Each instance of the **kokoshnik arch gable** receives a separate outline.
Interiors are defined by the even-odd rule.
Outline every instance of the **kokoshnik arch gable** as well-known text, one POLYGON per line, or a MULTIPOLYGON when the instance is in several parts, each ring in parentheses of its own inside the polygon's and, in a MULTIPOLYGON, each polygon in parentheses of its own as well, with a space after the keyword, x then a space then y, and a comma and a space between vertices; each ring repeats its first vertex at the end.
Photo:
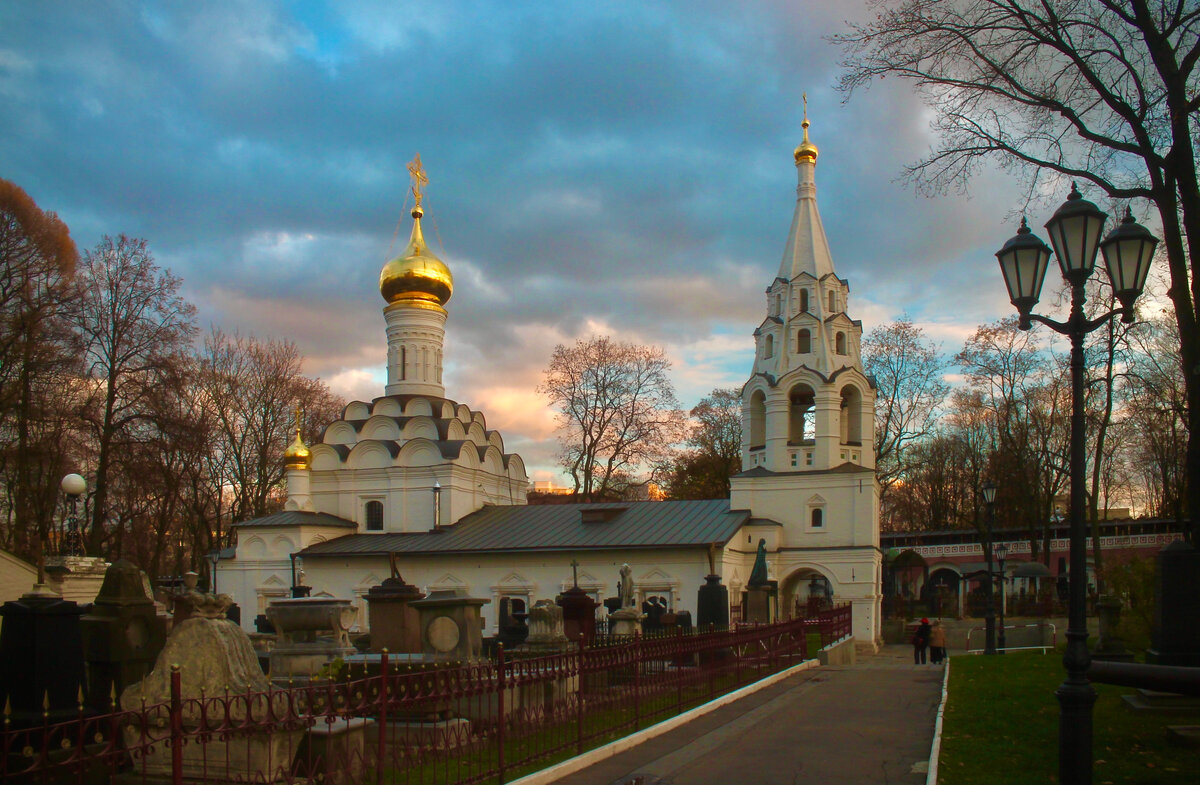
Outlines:
POLYGON ((219 563, 219 585, 239 602, 246 620, 289 592, 297 556, 314 594, 354 599, 359 607, 359 627, 366 630, 365 594, 389 575, 393 558, 406 581, 428 591, 456 588, 493 601, 482 609, 487 633, 495 632, 500 599, 550 599, 573 584, 571 562, 578 561, 579 586, 599 600, 616 594, 618 567, 629 563, 640 601, 649 596, 666 596, 672 609, 696 611, 696 592, 709 572, 709 545, 718 545, 714 567, 736 602, 750 575, 760 540, 765 540, 769 575, 778 588, 779 608, 785 616, 815 592, 853 603, 854 633, 860 645, 874 647, 880 639, 881 561, 873 446, 874 385, 863 372, 859 350, 862 324, 847 317, 848 284, 837 276, 817 208, 815 178, 818 149, 810 140, 805 116, 803 141, 793 154, 799 180, 795 210, 779 273, 766 290, 767 316, 754 334, 757 354, 742 396, 744 472, 733 478, 730 500, 526 505, 528 478, 520 456, 504 452, 503 440, 479 412, 445 397, 442 376, 444 327, 453 286, 452 272, 426 245, 421 228, 423 190, 428 182, 418 157, 410 166, 415 201, 409 246, 382 269, 380 281, 387 340, 387 386, 379 399, 351 402, 311 449, 297 437, 285 454, 288 497, 284 512, 236 524, 239 539, 234 556, 219 563))

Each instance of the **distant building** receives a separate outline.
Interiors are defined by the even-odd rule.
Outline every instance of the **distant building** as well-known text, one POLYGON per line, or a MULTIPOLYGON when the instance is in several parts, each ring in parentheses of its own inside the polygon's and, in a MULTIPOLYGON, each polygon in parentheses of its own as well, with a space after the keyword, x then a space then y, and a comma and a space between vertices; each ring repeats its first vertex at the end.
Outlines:
MULTIPOLYGON (((411 168, 416 183, 411 240, 402 255, 384 265, 380 280, 388 345, 388 379, 382 398, 352 402, 310 450, 298 437, 286 453, 289 499, 282 513, 237 524, 236 557, 219 562, 219 585, 241 604, 246 625, 274 598, 285 596, 300 573, 314 593, 354 599, 362 610, 366 592, 389 576, 392 555, 405 579, 427 591, 458 588, 492 601, 483 610, 488 633, 495 632, 502 599, 532 604, 572 586, 572 561, 577 562, 579 585, 599 600, 616 594, 620 565, 631 565, 639 600, 662 595, 673 609, 695 611, 696 592, 709 570, 709 546, 716 545, 715 570, 738 599, 763 539, 782 612, 788 616, 814 593, 854 604, 854 632, 861 644, 873 647, 880 639, 878 497, 872 464, 873 390, 859 359, 860 324, 846 316, 848 285, 836 275, 816 206, 814 177, 817 149, 809 140, 805 117, 804 140, 793 156, 799 173, 798 199, 782 266, 767 291, 767 318, 755 333, 757 356, 743 396, 744 472, 733 480, 732 499, 526 505, 528 481, 521 457, 506 453, 499 433, 487 429, 483 413, 446 398, 441 377, 446 306, 454 287, 450 271, 423 240, 419 160, 411 168)), ((532 490, 550 498, 561 491, 539 481, 532 490)), ((662 498, 657 488, 646 487, 646 499, 662 498)))

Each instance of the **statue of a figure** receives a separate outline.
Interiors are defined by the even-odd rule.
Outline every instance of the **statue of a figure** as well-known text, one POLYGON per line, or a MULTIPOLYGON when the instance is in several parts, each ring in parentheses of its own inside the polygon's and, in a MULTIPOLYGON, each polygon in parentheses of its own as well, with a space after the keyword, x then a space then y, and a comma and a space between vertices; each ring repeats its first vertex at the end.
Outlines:
POLYGON ((626 563, 620 568, 619 594, 622 608, 634 607, 634 584, 632 578, 632 568, 626 563))
POLYGON ((768 581, 768 577, 766 555, 766 544, 764 538, 760 538, 755 561, 749 578, 747 584, 749 588, 757 588, 765 586, 768 581))

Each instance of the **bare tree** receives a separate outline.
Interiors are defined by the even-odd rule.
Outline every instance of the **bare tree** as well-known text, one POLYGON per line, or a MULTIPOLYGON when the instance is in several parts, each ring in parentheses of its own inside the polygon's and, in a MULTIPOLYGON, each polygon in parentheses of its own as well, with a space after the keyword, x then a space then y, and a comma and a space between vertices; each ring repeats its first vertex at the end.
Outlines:
POLYGON ((284 470, 282 454, 292 436, 295 406, 307 411, 308 439, 314 442, 321 427, 332 420, 344 405, 324 384, 301 374, 301 357, 293 343, 280 341, 260 341, 253 338, 227 334, 214 328, 206 339, 199 362, 199 377, 216 438, 208 458, 210 478, 219 478, 210 506, 216 506, 215 539, 219 541, 222 523, 235 522, 267 514, 283 503, 280 495, 284 470))
POLYGON ((671 364, 659 347, 614 342, 609 337, 594 337, 569 346, 557 345, 539 389, 559 411, 559 427, 562 446, 562 464, 573 477, 575 493, 588 498, 603 497, 618 491, 619 478, 664 462, 674 445, 683 438, 684 420, 667 373, 671 364))
POLYGON ((67 228, 54 213, 43 211, 19 186, 0 178, 0 487, 0 544, 23 557, 34 558, 49 533, 60 481, 72 456, 68 455, 69 412, 78 372, 77 349, 67 316, 71 299, 71 281, 78 254, 67 228))
MULTIPOLYGON (((933 126, 941 141, 929 155, 906 169, 919 187, 936 190, 964 182, 989 158, 1034 180, 1044 170, 1091 183, 1116 200, 1147 199, 1160 220, 1180 341, 1188 408, 1187 478, 1190 488, 1200 488, 1200 275, 1193 263, 1200 251, 1200 185, 1197 178, 1195 121, 1200 107, 1200 6, 1191 0, 872 0, 873 17, 833 39, 848 53, 840 86, 846 96, 880 78, 893 75, 912 82, 935 114, 933 126)), ((1200 492, 1188 494, 1189 539, 1193 539, 1200 516, 1200 492)))
POLYGON ((687 444, 690 449, 676 456, 668 473, 669 496, 676 499, 705 499, 728 498, 730 493, 730 477, 741 470, 741 401, 739 390, 727 388, 716 388, 691 410, 687 444))
POLYGON ((91 399, 83 411, 95 441, 96 460, 88 542, 90 552, 99 553, 108 522, 110 486, 115 462, 138 437, 138 426, 156 417, 152 400, 183 362, 195 330, 195 308, 179 295, 180 280, 157 265, 144 240, 122 235, 115 239, 105 236, 95 248, 84 255, 79 275, 80 298, 76 325, 84 343, 87 376, 93 385, 91 399))
POLYGON ((881 489, 881 499, 885 499, 890 489, 903 473, 908 449, 933 433, 938 421, 939 410, 950 389, 944 381, 947 363, 938 346, 926 338, 922 330, 906 316, 871 331, 862 343, 864 369, 876 381, 875 432, 876 473, 881 489))

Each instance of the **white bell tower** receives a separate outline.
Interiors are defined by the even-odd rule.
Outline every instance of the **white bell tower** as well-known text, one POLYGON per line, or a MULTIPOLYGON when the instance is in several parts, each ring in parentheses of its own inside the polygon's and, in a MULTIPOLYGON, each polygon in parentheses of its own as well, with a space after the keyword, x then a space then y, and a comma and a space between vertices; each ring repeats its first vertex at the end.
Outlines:
POLYGON ((873 647, 880 638, 881 556, 879 545, 878 491, 874 470, 874 382, 863 371, 860 353, 861 323, 848 317, 849 284, 837 276, 817 207, 815 173, 818 150, 808 137, 809 122, 805 111, 802 142, 793 153, 798 175, 797 201, 779 272, 766 289, 766 316, 754 332, 756 353, 751 375, 742 391, 742 473, 732 479, 731 509, 750 509, 754 517, 782 523, 774 548, 772 573, 778 576, 781 606, 807 597, 806 582, 823 578, 832 589, 834 601, 852 601, 856 642, 873 647))

